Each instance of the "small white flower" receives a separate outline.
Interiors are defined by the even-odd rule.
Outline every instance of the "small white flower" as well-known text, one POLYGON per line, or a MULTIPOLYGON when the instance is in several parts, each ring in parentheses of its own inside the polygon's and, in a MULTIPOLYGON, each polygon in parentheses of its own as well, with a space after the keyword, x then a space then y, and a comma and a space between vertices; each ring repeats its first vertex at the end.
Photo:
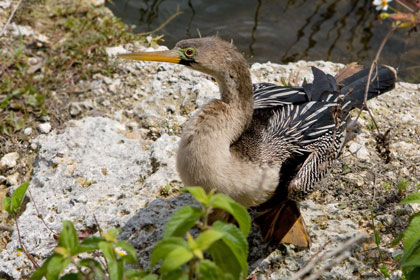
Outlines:
POLYGON ((121 256, 124 256, 128 254, 122 249, 118 247, 119 248, 115 248, 114 251, 116 253, 121 256))
POLYGON ((373 3, 374 6, 376 6, 376 9, 377 11, 381 10, 386 11, 388 8, 388 3, 392 1, 393 0, 374 0, 373 3))

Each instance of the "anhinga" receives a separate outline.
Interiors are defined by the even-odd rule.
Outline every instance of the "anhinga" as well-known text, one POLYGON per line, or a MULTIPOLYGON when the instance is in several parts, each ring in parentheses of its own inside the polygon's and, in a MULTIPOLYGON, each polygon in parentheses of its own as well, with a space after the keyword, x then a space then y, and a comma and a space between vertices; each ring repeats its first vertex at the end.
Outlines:
MULTIPOLYGON (((226 194, 247 208, 257 206, 261 212, 255 217, 267 239, 291 243, 303 247, 308 247, 310 242, 298 209, 296 203, 316 189, 318 182, 339 154, 345 142, 346 128, 350 110, 356 107, 362 107, 368 74, 368 70, 361 70, 337 83, 334 78, 313 67, 314 81, 301 87, 287 87, 266 83, 252 84, 247 62, 231 43, 226 42, 217 37, 200 38, 183 40, 177 43, 174 49, 165 51, 123 54, 118 56, 126 59, 177 63, 213 76, 219 85, 221 98, 213 100, 201 107, 190 119, 182 135, 177 156, 177 168, 184 185, 201 186, 208 191, 213 189, 226 194)), ((379 66, 374 73, 368 93, 368 99, 394 88, 396 73, 392 67, 379 66)))

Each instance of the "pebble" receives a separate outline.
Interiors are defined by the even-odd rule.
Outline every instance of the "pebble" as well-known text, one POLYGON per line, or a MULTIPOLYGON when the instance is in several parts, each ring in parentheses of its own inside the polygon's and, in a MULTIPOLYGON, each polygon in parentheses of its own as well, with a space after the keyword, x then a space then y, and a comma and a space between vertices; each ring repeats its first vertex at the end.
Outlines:
POLYGON ((50 123, 48 122, 40 124, 39 123, 38 130, 42 133, 47 134, 51 131, 51 127, 52 128, 50 123))
POLYGON ((167 107, 167 111, 171 113, 175 113, 176 109, 177 108, 173 105, 170 105, 167 107))
POLYGON ((32 128, 30 127, 28 127, 24 129, 24 134, 28 136, 30 136, 32 133, 32 128))
POLYGON ((1 167, 12 168, 16 166, 17 165, 17 161, 19 158, 19 154, 16 152, 12 152, 7 154, 2 157, 0 163, 1 167))
POLYGON ((358 150, 356 154, 357 158, 365 160, 369 160, 370 159, 370 155, 368 150, 367 150, 365 146, 361 146, 359 150, 358 150))
POLYGON ((18 185, 18 181, 19 173, 17 172, 15 173, 6 177, 8 185, 13 186, 18 185))
POLYGON ((38 119, 42 122, 48 122, 50 119, 51 118, 47 115, 43 116, 42 116, 38 119))
POLYGON ((72 117, 75 117, 81 114, 82 111, 78 103, 71 103, 69 107, 69 112, 72 117))
POLYGON ((351 153, 354 154, 358 152, 361 148, 362 146, 359 144, 355 142, 352 142, 349 147, 350 148, 348 148, 351 153))

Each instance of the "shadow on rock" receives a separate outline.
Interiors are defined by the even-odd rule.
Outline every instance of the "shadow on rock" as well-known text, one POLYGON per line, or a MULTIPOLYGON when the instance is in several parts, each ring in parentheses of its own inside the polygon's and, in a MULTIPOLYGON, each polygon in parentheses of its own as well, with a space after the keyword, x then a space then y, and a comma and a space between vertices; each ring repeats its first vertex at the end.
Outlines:
MULTIPOLYGON (((154 247, 158 241, 162 239, 164 227, 169 218, 180 208, 184 206, 193 206, 200 207, 199 205, 190 194, 182 194, 178 196, 165 199, 163 198, 157 198, 143 208, 135 215, 122 227, 122 231, 119 238, 129 241, 135 248, 139 256, 139 264, 141 268, 145 269, 149 267, 151 254, 154 247)), ((281 245, 275 246, 267 244, 263 239, 257 225, 253 224, 248 238, 249 248, 249 253, 248 262, 251 270, 258 266, 273 250, 280 247, 280 251, 285 251, 285 247, 281 245)))

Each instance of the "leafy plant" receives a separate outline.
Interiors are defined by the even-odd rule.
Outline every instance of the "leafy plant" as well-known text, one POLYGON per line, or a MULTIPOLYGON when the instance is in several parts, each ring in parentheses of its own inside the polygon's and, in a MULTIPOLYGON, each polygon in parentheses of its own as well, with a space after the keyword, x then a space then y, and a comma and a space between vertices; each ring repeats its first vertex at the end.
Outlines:
POLYGON ((16 215, 22 204, 26 192, 29 185, 28 181, 19 186, 15 191, 11 197, 5 197, 2 202, 3 204, 3 209, 7 211, 12 216, 16 215))
POLYGON ((245 208, 224 194, 205 193, 203 189, 198 187, 186 188, 202 206, 201 208, 187 206, 180 209, 172 216, 165 226, 163 239, 158 243, 152 253, 151 264, 152 268, 162 260, 160 271, 163 280, 178 275, 174 279, 242 279, 246 277, 248 268, 247 262, 248 246, 246 239, 250 229, 250 216, 245 208), (213 209, 221 209, 232 215, 237 222, 239 227, 218 220, 210 226, 207 221, 213 209), (195 239, 188 231, 197 225, 201 232, 195 239), (205 251, 209 254, 213 261, 205 259, 205 251))
MULTIPOLYGON (((100 237, 92 236, 80 241, 74 226, 71 221, 63 221, 63 229, 58 238, 58 246, 54 249, 54 253, 48 257, 44 263, 31 277, 32 280, 41 279, 45 276, 47 280, 52 279, 141 279, 148 274, 142 270, 126 268, 126 264, 135 264, 137 260, 137 256, 134 248, 126 241, 117 241, 118 230, 114 229, 110 230, 100 237), (80 258, 82 253, 94 253, 99 250, 105 260, 104 264, 101 258, 96 258, 90 257, 80 258), (61 277, 60 276, 69 265, 73 269, 61 277)), ((153 274, 149 274, 148 279, 158 279, 152 278, 153 274)))
POLYGON ((247 263, 248 249, 246 238, 250 229, 250 217, 246 209, 224 194, 205 193, 203 189, 198 187, 184 188, 193 195, 197 201, 201 203, 201 208, 186 206, 178 210, 170 219, 165 226, 162 240, 157 243, 152 253, 151 260, 151 268, 155 268, 160 262, 159 275, 146 271, 126 267, 127 264, 137 264, 137 256, 135 250, 128 242, 117 240, 118 230, 112 229, 101 236, 93 236, 80 240, 73 224, 69 221, 63 221, 63 229, 58 238, 58 245, 40 268, 32 275, 31 279, 36 280, 44 277, 48 280, 53 279, 144 279, 148 280, 161 279, 224 279, 229 280, 246 278, 248 267, 247 263), (208 222, 209 216, 215 209, 221 209, 232 215, 237 222, 239 227, 222 221, 216 221, 211 226, 208 222), (194 238, 190 230, 196 227, 199 232, 194 238), (206 257, 210 256, 212 260, 206 257))
MULTIPOLYGON (((398 238, 392 243, 396 244, 403 240, 403 245, 404 251, 400 261, 400 267, 402 270, 404 275, 407 280, 413 280, 417 279, 420 274, 420 212, 412 214, 409 220, 409 223, 404 233, 400 234, 398 238)), ((416 203, 420 204, 420 193, 416 192, 407 196, 401 203, 404 204, 416 203)))

